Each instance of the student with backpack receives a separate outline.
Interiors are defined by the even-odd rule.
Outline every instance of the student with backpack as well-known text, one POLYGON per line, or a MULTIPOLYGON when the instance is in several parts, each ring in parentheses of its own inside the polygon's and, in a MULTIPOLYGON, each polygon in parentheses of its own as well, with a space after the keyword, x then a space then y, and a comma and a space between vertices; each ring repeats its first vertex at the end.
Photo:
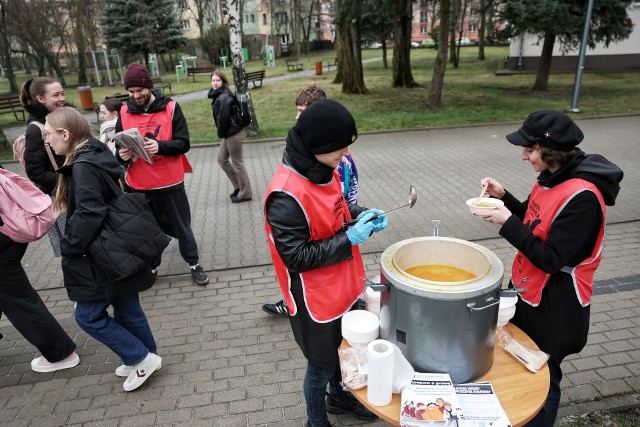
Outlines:
POLYGON ((67 212, 67 226, 61 242, 64 285, 70 300, 76 301, 75 320, 86 333, 112 350, 122 360, 122 365, 116 369, 115 375, 127 378, 123 385, 124 391, 131 391, 141 386, 161 365, 161 358, 157 354, 157 346, 146 316, 140 304, 139 293, 151 287, 155 279, 150 267, 141 269, 136 273, 121 280, 111 281, 96 263, 89 248, 104 228, 110 202, 117 196, 113 189, 119 181, 121 174, 120 164, 107 146, 93 137, 89 126, 82 114, 73 108, 65 107, 51 113, 47 118, 45 129, 46 140, 57 153, 65 156, 65 165, 59 169, 60 178, 54 203, 55 210, 67 212), (112 315, 107 311, 110 306, 113 311, 112 315))
MULTIPOLYGON (((25 142, 22 163, 28 178, 44 193, 53 197, 58 177, 56 171, 63 164, 64 158, 53 153, 50 148, 45 145, 42 131, 46 118, 49 113, 66 105, 63 87, 59 82, 48 77, 37 77, 22 84, 20 98, 21 104, 29 114, 25 136, 25 142)), ((65 218, 63 214, 49 231, 48 235, 55 256, 60 257, 59 241, 64 231, 65 218)))
MULTIPOLYGON (((42 355, 32 360, 31 365, 32 370, 36 372, 50 372, 71 368, 78 365, 80 359, 75 352, 76 345, 49 311, 36 291, 31 284, 21 263, 23 257, 27 249, 28 243, 16 242, 4 233, 0 232, 0 292, 0 310, 24 338, 37 348, 42 355)), ((4 226, 7 213, 7 209, 0 212, 0 225, 4 226)), ((3 191, 0 196, 5 198, 9 196, 3 191)), ((4 207, 7 200, 1 200, 0 204, 4 207)))
POLYGON ((240 203, 250 201, 252 197, 252 191, 248 175, 243 160, 243 144, 246 135, 242 121, 239 117, 239 108, 236 98, 230 91, 227 77, 222 71, 216 70, 211 75, 211 88, 208 93, 208 98, 212 99, 211 103, 214 122, 217 128, 217 136, 222 139, 219 149, 218 162, 232 184, 234 189, 230 196, 232 203, 240 203))

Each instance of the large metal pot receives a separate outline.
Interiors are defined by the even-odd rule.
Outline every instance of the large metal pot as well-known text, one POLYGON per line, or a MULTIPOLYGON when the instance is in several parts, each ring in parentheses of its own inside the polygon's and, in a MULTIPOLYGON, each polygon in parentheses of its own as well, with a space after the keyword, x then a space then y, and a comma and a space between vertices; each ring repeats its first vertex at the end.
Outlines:
POLYGON ((383 285, 381 293, 380 337, 396 344, 417 372, 448 372, 455 384, 472 381, 486 374, 492 366, 495 335, 499 302, 499 288, 503 278, 504 268, 500 259, 491 251, 479 245, 459 239, 442 237, 420 237, 401 241, 390 246, 383 252, 381 260, 381 281, 383 285), (409 275, 405 270, 409 268, 429 264, 444 264, 464 269, 474 274, 477 278, 460 282, 434 282, 409 275))

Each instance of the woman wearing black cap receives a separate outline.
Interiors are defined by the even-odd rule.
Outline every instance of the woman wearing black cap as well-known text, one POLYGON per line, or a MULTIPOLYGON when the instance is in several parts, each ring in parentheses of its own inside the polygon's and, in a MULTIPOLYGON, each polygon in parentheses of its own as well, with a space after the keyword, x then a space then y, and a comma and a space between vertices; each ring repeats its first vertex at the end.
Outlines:
POLYGON ((307 107, 289 132, 281 164, 271 180, 265 198, 265 225, 271 254, 278 281, 289 312, 294 337, 308 361, 303 387, 307 407, 308 427, 330 427, 326 413, 346 413, 362 420, 373 420, 377 417, 365 408, 349 393, 342 390, 339 384, 341 377, 337 350, 341 342, 341 317, 353 307, 364 288, 362 281, 364 268, 358 245, 367 240, 372 233, 383 230, 388 224, 385 216, 369 221, 379 211, 348 204, 342 192, 336 168, 347 148, 357 137, 355 122, 348 110, 338 102, 322 98, 307 107), (354 216, 361 219, 344 233, 342 225, 354 216), (330 392, 324 401, 328 383, 330 392))
POLYGON ((549 354, 550 387, 544 407, 527 426, 553 426, 560 401, 561 363, 565 356, 580 352, 587 342, 594 273, 601 260, 607 207, 614 205, 624 173, 616 166, 598 154, 588 155, 576 147, 583 139, 583 133, 569 117, 557 111, 541 110, 530 115, 519 130, 506 136, 510 143, 523 147, 522 160, 528 161, 539 175, 532 191, 526 201, 520 202, 493 178, 484 178, 482 182, 490 196, 504 200, 504 206, 486 213, 476 214, 484 217, 485 221, 501 225, 499 233, 519 251, 514 259, 510 287, 519 286, 522 290, 512 322, 531 337, 541 350, 549 354))

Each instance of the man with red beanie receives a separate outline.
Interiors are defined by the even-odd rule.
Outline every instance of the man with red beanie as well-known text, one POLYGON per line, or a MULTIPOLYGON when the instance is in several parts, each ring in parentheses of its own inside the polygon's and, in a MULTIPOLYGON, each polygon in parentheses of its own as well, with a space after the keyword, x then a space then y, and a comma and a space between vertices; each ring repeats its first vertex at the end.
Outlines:
POLYGON ((186 120, 178 104, 157 90, 153 90, 153 83, 147 68, 140 64, 134 63, 128 66, 124 78, 124 85, 129 94, 128 102, 121 109, 116 125, 116 132, 136 127, 145 140, 144 147, 153 158, 153 162, 149 163, 141 158, 134 158, 132 149, 120 148, 117 153, 121 160, 128 163, 125 179, 129 187, 136 191, 145 193, 151 208, 162 230, 168 235, 178 239, 180 254, 190 266, 192 276, 198 285, 206 285, 210 280, 199 263, 197 244, 191 228, 191 217, 190 208, 184 185, 184 173, 191 170, 185 155, 190 148, 189 133, 186 120))

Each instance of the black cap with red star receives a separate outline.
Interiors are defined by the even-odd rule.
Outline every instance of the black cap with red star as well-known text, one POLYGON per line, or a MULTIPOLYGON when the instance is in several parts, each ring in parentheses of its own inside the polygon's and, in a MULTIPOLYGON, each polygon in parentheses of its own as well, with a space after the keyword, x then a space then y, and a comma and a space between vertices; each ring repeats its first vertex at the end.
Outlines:
POLYGON ((583 140, 584 136, 582 132, 572 119, 559 111, 551 110, 539 110, 529 115, 524 122, 521 128, 517 131, 507 135, 506 138, 511 144, 522 146, 530 146, 536 143, 549 148, 560 151, 571 151, 583 140))

